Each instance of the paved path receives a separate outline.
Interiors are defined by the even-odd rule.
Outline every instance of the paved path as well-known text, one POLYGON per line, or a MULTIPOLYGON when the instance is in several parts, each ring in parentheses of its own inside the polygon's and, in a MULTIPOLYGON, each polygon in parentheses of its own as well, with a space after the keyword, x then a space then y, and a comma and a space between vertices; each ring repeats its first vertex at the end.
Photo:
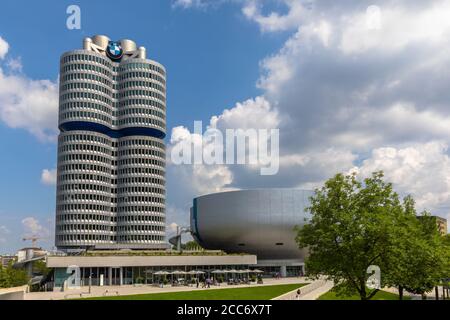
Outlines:
POLYGON ((209 289, 204 288, 188 287, 185 286, 175 287, 168 286, 163 288, 155 287, 148 285, 139 286, 137 287, 128 285, 120 286, 105 286, 101 287, 97 286, 91 288, 91 294, 88 294, 88 287, 84 287, 80 290, 68 290, 64 292, 34 292, 25 294, 25 300, 55 300, 80 298, 81 292, 83 298, 94 297, 101 297, 105 295, 105 291, 108 290, 107 296, 116 295, 132 295, 136 294, 159 293, 172 292, 195 291, 214 290, 218 289, 233 288, 251 287, 272 285, 291 284, 310 282, 306 278, 296 278, 268 279, 264 279, 264 284, 236 285, 231 285, 223 284, 220 286, 213 286, 209 289))
POLYGON ((301 294, 298 300, 316 300, 323 294, 324 294, 333 288, 334 284, 332 281, 326 281, 323 285, 314 290, 310 292, 305 294, 301 294))
POLYGON ((308 285, 300 287, 300 296, 297 295, 297 289, 281 295, 271 300, 315 300, 319 298, 323 294, 327 292, 333 288, 333 281, 327 281, 324 279, 320 279, 318 280, 310 280, 308 285))

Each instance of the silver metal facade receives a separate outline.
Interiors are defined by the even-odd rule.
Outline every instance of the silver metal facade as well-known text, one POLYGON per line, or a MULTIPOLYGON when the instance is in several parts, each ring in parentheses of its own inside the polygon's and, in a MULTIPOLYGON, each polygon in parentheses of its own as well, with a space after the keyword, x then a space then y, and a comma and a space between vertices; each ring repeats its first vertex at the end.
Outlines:
POLYGON ((165 244, 165 145, 163 140, 166 132, 166 72, 162 65, 145 57, 145 47, 136 48, 136 44, 130 40, 118 41, 124 51, 121 59, 115 60, 106 54, 109 38, 102 36, 84 39, 84 49, 71 51, 62 55, 60 63, 60 84, 58 160, 57 196, 55 241, 58 248, 63 249, 92 247, 96 245, 115 245, 141 248, 146 245, 153 248, 165 244))
POLYGON ((200 245, 208 249, 223 250, 230 253, 243 253, 256 254, 259 260, 304 260, 306 250, 300 250, 296 244, 294 226, 303 225, 310 216, 305 210, 309 203, 309 197, 313 194, 312 191, 293 189, 262 189, 260 190, 243 190, 211 194, 195 198, 191 213, 191 228, 193 236, 200 245))

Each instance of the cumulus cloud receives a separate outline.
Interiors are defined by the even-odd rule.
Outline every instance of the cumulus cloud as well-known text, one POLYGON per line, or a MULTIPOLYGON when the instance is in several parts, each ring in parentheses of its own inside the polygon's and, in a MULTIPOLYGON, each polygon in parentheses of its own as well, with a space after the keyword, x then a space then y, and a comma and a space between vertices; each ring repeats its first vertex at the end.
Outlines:
POLYGON ((55 169, 44 169, 41 174, 41 182, 46 185, 50 185, 51 186, 56 185, 57 181, 57 170, 55 169))
MULTIPOLYGON (((58 87, 56 82, 48 80, 33 80, 20 73, 22 66, 20 58, 12 58, 3 65, 0 63, 0 120, 10 127, 24 129, 30 132, 42 141, 55 141, 57 132, 58 92, 58 87)), ((4 57, 8 50, 9 46, 6 41, 0 38, 0 59, 4 57)))
POLYGON ((422 210, 439 208, 442 204, 445 211, 450 209, 450 159, 448 153, 448 143, 441 141, 433 141, 427 143, 411 145, 403 148, 388 147, 378 148, 373 150, 370 157, 364 160, 361 165, 352 169, 362 177, 366 177, 375 171, 383 170, 385 174, 386 179, 394 184, 397 190, 403 194, 412 194, 416 200, 418 207, 422 210))
POLYGON ((233 108, 224 110, 220 115, 212 117, 210 121, 210 127, 216 128, 220 130, 233 129, 270 129, 279 128, 280 120, 278 111, 264 97, 260 96, 253 99, 249 99, 243 102, 238 102, 233 108))
POLYGON ((50 231, 39 222, 39 220, 33 217, 28 217, 22 220, 22 225, 24 229, 24 237, 36 236, 41 238, 45 238, 50 236, 50 231))
POLYGON ((379 15, 380 21, 377 27, 371 28, 368 22, 371 18, 370 10, 362 11, 356 13, 343 19, 344 28, 340 37, 339 49, 346 53, 357 54, 371 50, 386 52, 393 52, 398 51, 415 44, 420 45, 440 45, 448 39, 450 27, 450 22, 448 18, 448 12, 450 12, 450 3, 447 1, 429 2, 425 7, 410 7, 402 5, 397 6, 380 4, 380 6, 373 6, 379 9, 379 15))
MULTIPOLYGON (((412 32, 399 49, 393 47, 398 45, 399 41, 383 41, 364 51, 359 48, 356 57, 350 46, 361 48, 362 44, 352 37, 354 44, 345 44, 347 35, 354 28, 355 20, 360 21, 358 30, 366 35, 360 39, 371 38, 361 19, 355 17, 364 16, 366 13, 363 6, 354 16, 343 9, 339 16, 335 10, 320 10, 320 18, 309 20, 299 21, 299 30, 294 33, 280 51, 262 62, 263 74, 257 84, 265 90, 268 101, 278 101, 278 108, 288 121, 283 124, 286 129, 290 128, 292 134, 300 128, 305 138, 295 143, 302 148, 307 147, 310 142, 316 144, 327 144, 330 138, 333 146, 343 146, 355 149, 391 143, 399 143, 424 138, 448 138, 448 112, 447 108, 448 94, 445 88, 450 79, 445 75, 449 68, 449 59, 438 52, 446 51, 446 42, 442 41, 424 40, 422 35, 412 32), (415 133, 410 126, 412 118, 413 125, 415 133), (436 46, 441 46, 441 50, 436 50, 436 46), (417 50, 420 43, 421 49, 417 50)), ((401 17, 414 20, 419 15, 418 22, 432 20, 419 18, 440 11, 436 9, 419 10, 414 6, 401 8, 402 15, 397 15, 396 25, 403 25, 401 17)), ((383 15, 390 12, 387 4, 382 7, 384 27, 378 31, 388 35, 390 29, 384 26, 392 19, 383 15)), ((424 22, 415 27, 429 30, 428 35, 433 35, 433 29, 424 22)), ((443 23, 436 28, 445 35, 449 28, 443 23)), ((446 4, 441 2, 443 12, 448 12, 446 4)), ((438 7, 439 3, 435 2, 434 7, 438 7)))
POLYGON ((177 229, 179 225, 176 223, 173 222, 169 224, 167 228, 168 230, 168 232, 172 233, 176 233, 177 231, 177 229))
MULTIPOLYGON (((226 165, 206 165, 202 163, 196 164, 174 164, 168 159, 169 166, 168 171, 168 176, 176 181, 184 186, 189 186, 190 192, 187 192, 190 196, 225 190, 228 185, 232 182, 232 173, 226 165)), ((169 156, 173 150, 191 149, 193 145, 199 146, 204 143, 204 148, 208 148, 208 142, 204 141, 203 137, 196 133, 191 133, 187 128, 180 126, 172 129, 171 143, 168 149, 169 156)))
MULTIPOLYGON (((239 187, 231 184, 235 181, 233 172, 236 172, 237 166, 230 164, 207 164, 203 163, 177 165, 172 163, 169 158, 168 180, 176 179, 178 186, 182 181, 181 185, 188 187, 182 192, 192 198, 199 195, 215 192, 234 190, 239 187)), ((205 130, 215 129, 220 131, 226 140, 226 129, 276 129, 280 122, 278 111, 263 97, 257 97, 254 99, 249 99, 241 103, 237 103, 233 108, 225 109, 220 115, 212 116, 205 130)), ((195 132, 190 132, 186 127, 180 126, 172 129, 170 144, 168 148, 168 154, 180 150, 190 149, 193 146, 202 146, 205 153, 212 154, 215 146, 214 140, 195 132)), ((245 171, 247 175, 252 175, 260 169, 260 165, 248 165, 240 169, 245 171)), ((257 141, 249 140, 247 145, 247 149, 251 149, 257 141)))

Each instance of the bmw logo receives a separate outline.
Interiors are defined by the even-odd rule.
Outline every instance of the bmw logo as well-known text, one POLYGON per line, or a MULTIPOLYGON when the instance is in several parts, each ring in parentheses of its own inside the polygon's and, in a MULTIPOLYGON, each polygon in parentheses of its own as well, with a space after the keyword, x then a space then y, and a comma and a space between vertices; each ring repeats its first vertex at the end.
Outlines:
POLYGON ((119 60, 122 58, 123 54, 123 50, 119 43, 118 42, 110 41, 107 47, 106 52, 108 57, 113 60, 119 60))

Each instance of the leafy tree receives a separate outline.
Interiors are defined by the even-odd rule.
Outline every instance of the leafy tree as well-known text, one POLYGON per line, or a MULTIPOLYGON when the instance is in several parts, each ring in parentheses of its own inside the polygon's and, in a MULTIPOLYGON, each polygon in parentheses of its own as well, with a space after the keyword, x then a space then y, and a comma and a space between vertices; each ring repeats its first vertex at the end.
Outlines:
POLYGON ((0 265, 0 288, 7 288, 21 286, 27 284, 29 280, 27 273, 24 269, 19 269, 13 268, 13 262, 10 262, 8 266, 4 267, 0 265))
POLYGON ((406 290, 412 293, 419 294, 424 294, 432 290, 434 286, 438 283, 445 273, 445 251, 442 245, 442 240, 437 230, 435 221, 427 212, 423 212, 421 216, 417 217, 413 198, 409 196, 404 199, 404 212, 400 215, 393 217, 393 222, 390 232, 392 240, 392 244, 390 248, 388 257, 385 261, 385 270, 384 277, 387 285, 397 287, 399 291, 399 297, 403 300, 403 291, 406 290))
MULTIPOLYGON (((436 288, 437 293, 437 286, 441 284, 443 279, 450 277, 449 268, 450 248, 446 244, 444 239, 439 232, 437 226, 435 217, 432 217, 428 212, 424 212, 418 221, 419 221, 419 233, 417 237, 421 244, 424 250, 421 256, 422 259, 419 272, 416 276, 416 281, 423 279, 431 286, 432 283, 436 288)), ((418 288, 414 287, 407 288, 408 291, 423 294, 432 289, 425 291, 429 288, 422 289, 420 285, 418 288)))
POLYGON ((45 262, 41 260, 38 260, 33 262, 33 272, 41 275, 46 276, 48 275, 51 269, 47 267, 45 262))
POLYGON ((369 275, 365 272, 370 265, 378 265, 381 270, 381 286, 394 286, 398 288, 400 300, 404 290, 417 294, 426 294, 450 275, 450 239, 439 235, 435 219, 425 212, 418 218, 416 214, 414 199, 410 196, 405 197, 401 203, 398 196, 393 190, 391 184, 383 182, 383 172, 376 172, 362 183, 357 181, 355 175, 345 175, 339 174, 326 182, 323 188, 317 190, 311 200, 310 211, 312 215, 310 223, 298 229, 297 242, 301 248, 308 247, 310 255, 305 263, 309 274, 316 277, 323 275, 335 282, 337 295, 350 295, 356 293, 364 300, 372 298, 378 290, 367 290, 366 285, 369 275))
POLYGON ((447 299, 450 299, 449 289, 450 285, 450 281, 447 280, 450 279, 450 234, 448 234, 442 237, 442 241, 444 249, 444 279, 446 279, 443 284, 445 288, 447 299))
POLYGON ((400 201, 398 195, 394 192, 391 184, 383 182, 383 172, 376 172, 362 183, 357 180, 355 174, 349 175, 338 174, 327 181, 322 189, 317 189, 311 199, 311 205, 307 209, 312 215, 311 220, 301 228, 297 228, 298 232, 296 240, 300 248, 309 248, 309 256, 306 262, 306 267, 310 276, 315 277, 324 276, 328 279, 334 281, 337 295, 347 295, 358 294, 362 300, 370 299, 377 293, 378 289, 370 290, 365 286, 370 275, 366 272, 370 265, 377 265, 383 270, 390 253, 389 249, 392 245, 392 238, 390 232, 393 228, 393 217, 401 215, 407 208, 400 201))

